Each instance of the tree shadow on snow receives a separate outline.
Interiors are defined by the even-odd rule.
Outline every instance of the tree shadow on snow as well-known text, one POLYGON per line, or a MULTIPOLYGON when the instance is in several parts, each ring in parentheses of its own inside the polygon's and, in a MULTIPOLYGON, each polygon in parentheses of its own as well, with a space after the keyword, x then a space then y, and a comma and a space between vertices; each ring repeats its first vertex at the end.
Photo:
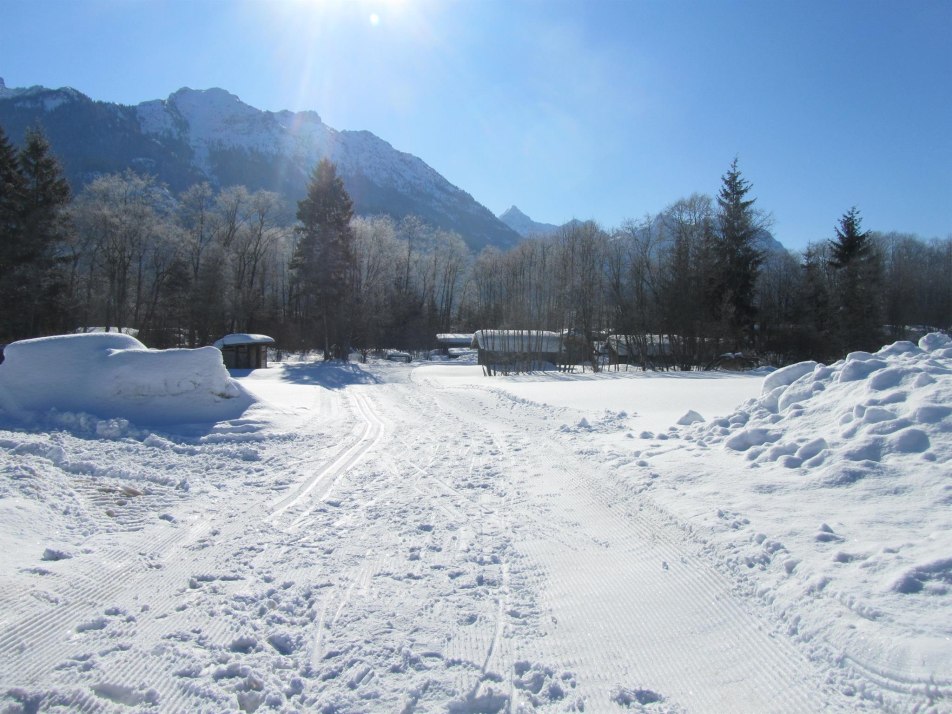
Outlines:
POLYGON ((634 378, 641 379, 663 379, 696 380, 731 379, 739 377, 764 377, 765 373, 753 372, 708 370, 710 371, 684 371, 642 370, 638 368, 616 370, 605 368, 598 372, 584 371, 563 372, 554 370, 539 371, 509 375, 510 381, 561 381, 565 382, 582 381, 626 380, 634 378))
POLYGON ((334 361, 298 363, 284 363, 282 379, 295 384, 316 385, 331 389, 340 389, 354 385, 378 384, 382 383, 380 379, 362 368, 358 364, 334 361))

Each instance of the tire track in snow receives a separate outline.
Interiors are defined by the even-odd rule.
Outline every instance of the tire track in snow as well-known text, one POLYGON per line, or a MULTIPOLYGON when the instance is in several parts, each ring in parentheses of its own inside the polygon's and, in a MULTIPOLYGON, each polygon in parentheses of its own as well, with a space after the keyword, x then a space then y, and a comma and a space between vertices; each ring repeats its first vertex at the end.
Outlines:
MULTIPOLYGON (((616 505, 631 497, 612 492, 595 474, 598 465, 570 453, 555 438, 529 443, 524 423, 496 424, 478 414, 480 394, 464 403, 452 394, 437 394, 424 387, 402 391, 387 387, 344 391, 358 419, 379 418, 381 435, 361 423, 338 453, 279 499, 241 492, 206 530, 207 534, 184 543, 160 562, 165 568, 131 578, 130 587, 98 606, 130 606, 134 593, 153 587, 152 609, 133 624, 144 642, 153 642, 165 632, 193 639, 164 641, 162 654, 138 651, 134 632, 108 616, 104 628, 75 633, 76 653, 91 652, 109 667, 108 676, 82 671, 83 661, 49 676, 56 685, 69 681, 75 700, 69 710, 116 710, 155 687, 161 710, 234 710, 237 696, 253 693, 255 669, 278 655, 230 650, 228 641, 253 634, 264 647, 259 606, 264 582, 292 581, 288 594, 314 589, 311 643, 283 658, 296 666, 308 660, 313 699, 293 708, 319 710, 321 689, 353 698, 350 708, 359 709, 359 693, 377 688, 379 709, 479 711, 530 710, 536 707, 515 670, 520 660, 574 671, 589 711, 614 707, 609 698, 614 686, 649 686, 679 703, 704 711, 743 710, 749 701, 680 690, 692 677, 680 665, 703 671, 712 654, 727 662, 735 640, 721 635, 732 626, 747 634, 749 613, 707 601, 714 596, 731 598, 726 581, 690 560, 690 550, 650 507, 629 513, 616 505), (231 658, 228 666, 250 664, 251 673, 217 680, 220 656, 231 658), (658 611, 691 614, 683 623, 657 623, 658 611), (723 653, 710 646, 685 655, 683 648, 722 639, 723 653), (332 466, 356 444, 363 444, 347 467, 332 466), (105 657, 98 653, 117 642, 134 648, 105 657), (187 588, 188 577, 204 574, 219 577, 187 588), (202 668, 185 678, 175 674, 184 663, 202 668), (245 568, 248 580, 226 579, 245 568), (274 525, 296 524, 290 535, 274 525), (98 683, 103 696, 89 694, 98 683), (701 706, 726 701, 733 706, 701 706)), ((719 691, 747 692, 749 670, 736 664, 718 680, 719 691)), ((773 666, 776 646, 761 632, 762 653, 742 641, 740 650, 773 666)), ((767 671, 753 677, 766 685, 750 702, 760 703, 776 690, 767 671)), ((800 690, 762 710, 794 710, 800 690)))
POLYGON ((113 601, 119 593, 132 589, 129 584, 139 577, 149 577, 154 570, 152 564, 196 539, 206 530, 208 524, 200 523, 188 529, 177 529, 156 540, 152 531, 143 534, 145 543, 111 547, 98 552, 94 570, 90 573, 70 573, 70 579, 56 593, 58 603, 38 607, 0 633, 0 652, 17 652, 16 658, 5 659, 6 665, 0 665, 0 685, 30 686, 36 683, 51 666, 62 659, 63 654, 56 646, 66 632, 71 632, 89 622, 94 622, 101 617, 104 604, 113 601))

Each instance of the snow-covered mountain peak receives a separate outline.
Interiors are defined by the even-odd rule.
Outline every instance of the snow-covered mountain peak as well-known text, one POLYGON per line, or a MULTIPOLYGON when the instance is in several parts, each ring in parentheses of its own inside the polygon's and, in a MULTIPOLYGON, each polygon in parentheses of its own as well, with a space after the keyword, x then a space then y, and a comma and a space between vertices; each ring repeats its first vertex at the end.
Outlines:
POLYGON ((3 78, 0 78, 0 99, 13 99, 29 91, 28 89, 18 88, 10 88, 5 85, 3 78))
POLYGON ((106 170, 122 170, 130 166, 144 167, 175 190, 182 190, 190 181, 207 180, 214 186, 242 185, 276 191, 293 203, 303 194, 312 169, 324 157, 334 162, 361 215, 389 214, 397 219, 414 214, 436 226, 458 232, 476 250, 487 244, 506 246, 516 244, 519 236, 471 197, 416 156, 398 150, 370 131, 338 131, 324 124, 316 111, 262 111, 245 103, 237 96, 221 88, 198 90, 184 86, 164 100, 147 101, 131 107, 94 101, 72 89, 52 90, 46 88, 8 89, 4 83, 0 87, 0 116, 5 126, 27 127, 55 110, 56 117, 43 122, 58 153, 68 160, 77 186, 106 170), (90 144, 97 145, 93 165, 88 165, 90 144))
POLYGON ((46 113, 50 112, 66 103, 85 100, 89 102, 89 98, 71 87, 64 87, 57 89, 52 89, 37 85, 25 88, 8 88, 0 79, 0 99, 9 99, 28 107, 37 108, 46 113))
POLYGON ((256 109, 242 102, 239 97, 219 88, 212 88, 204 90, 199 90, 183 87, 172 94, 168 99, 168 103, 183 112, 192 112, 221 117, 246 115, 258 113, 256 109))
POLYGON ((170 110, 177 113, 187 122, 195 138, 205 138, 214 133, 246 133, 259 131, 262 112, 244 103, 235 95, 221 89, 195 90, 188 88, 183 88, 172 94, 166 102, 170 110))

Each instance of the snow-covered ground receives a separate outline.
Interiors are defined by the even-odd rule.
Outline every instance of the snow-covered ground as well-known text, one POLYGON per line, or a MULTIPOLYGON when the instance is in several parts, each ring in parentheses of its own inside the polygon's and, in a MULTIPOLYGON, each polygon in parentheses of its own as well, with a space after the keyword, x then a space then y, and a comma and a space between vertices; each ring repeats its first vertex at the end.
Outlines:
POLYGON ((825 366, 806 364, 758 375, 614 373, 483 378, 478 366, 457 363, 345 365, 294 361, 230 378, 208 350, 149 352, 130 337, 110 336, 14 344, 0 370, 0 711, 266 711, 377 712, 619 711, 682 712, 951 711, 952 701, 952 344, 937 334, 825 366))

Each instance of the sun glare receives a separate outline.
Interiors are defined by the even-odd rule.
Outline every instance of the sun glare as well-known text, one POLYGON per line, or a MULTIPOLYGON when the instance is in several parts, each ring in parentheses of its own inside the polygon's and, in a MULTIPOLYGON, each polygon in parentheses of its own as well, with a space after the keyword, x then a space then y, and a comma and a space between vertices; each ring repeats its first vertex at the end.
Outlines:
POLYGON ((370 14, 369 19, 371 25, 375 26, 379 25, 380 21, 380 16, 375 12, 370 14))

